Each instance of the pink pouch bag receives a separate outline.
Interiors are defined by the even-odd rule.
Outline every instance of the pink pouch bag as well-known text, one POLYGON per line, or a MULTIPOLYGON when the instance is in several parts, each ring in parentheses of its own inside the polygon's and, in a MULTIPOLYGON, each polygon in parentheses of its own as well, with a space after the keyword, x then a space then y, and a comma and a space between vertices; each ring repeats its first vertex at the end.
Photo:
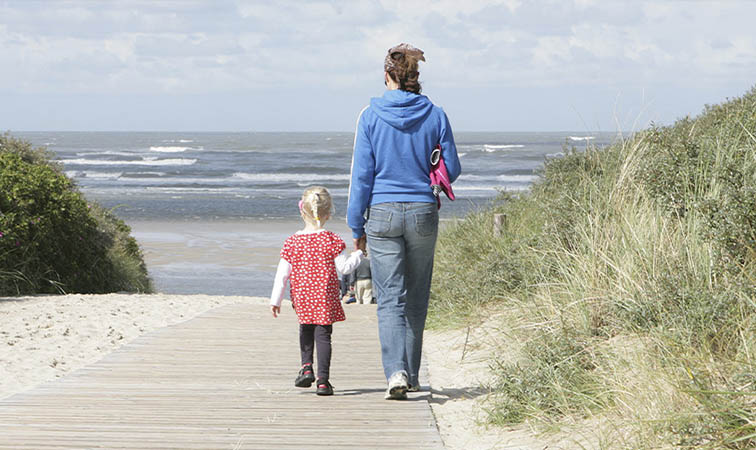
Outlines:
POLYGON ((451 183, 441 152, 441 148, 439 144, 431 153, 430 162, 431 162, 430 177, 430 182, 433 193, 436 196, 438 208, 441 209, 441 202, 440 193, 443 191, 450 200, 455 200, 455 196, 452 189, 451 183))

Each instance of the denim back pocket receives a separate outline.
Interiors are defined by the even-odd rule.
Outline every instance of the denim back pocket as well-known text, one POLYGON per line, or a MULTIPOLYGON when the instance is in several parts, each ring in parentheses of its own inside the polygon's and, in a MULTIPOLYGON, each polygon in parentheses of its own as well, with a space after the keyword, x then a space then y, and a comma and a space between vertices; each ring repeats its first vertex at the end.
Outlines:
POLYGON ((366 226, 366 232, 371 235, 378 236, 384 235, 389 232, 391 226, 392 212, 386 210, 371 208, 369 213, 369 217, 366 226))
POLYGON ((415 230, 419 236, 430 236, 436 234, 438 227, 439 218, 438 216, 438 212, 434 210, 435 211, 423 211, 415 214, 415 230))

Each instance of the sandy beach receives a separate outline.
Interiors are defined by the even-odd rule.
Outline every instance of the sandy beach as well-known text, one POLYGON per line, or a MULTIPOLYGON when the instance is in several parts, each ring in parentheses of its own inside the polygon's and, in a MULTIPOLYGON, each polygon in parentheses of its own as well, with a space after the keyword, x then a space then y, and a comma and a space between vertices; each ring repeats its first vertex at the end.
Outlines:
MULTIPOLYGON (((285 239, 303 227, 301 220, 265 220, 199 221, 129 221, 134 236, 143 250, 145 260, 156 291, 171 294, 188 294, 199 293, 217 295, 268 296, 272 285, 281 247, 285 239)), ((337 217, 327 223, 328 229, 340 235, 351 249, 351 233, 342 217, 337 217)))

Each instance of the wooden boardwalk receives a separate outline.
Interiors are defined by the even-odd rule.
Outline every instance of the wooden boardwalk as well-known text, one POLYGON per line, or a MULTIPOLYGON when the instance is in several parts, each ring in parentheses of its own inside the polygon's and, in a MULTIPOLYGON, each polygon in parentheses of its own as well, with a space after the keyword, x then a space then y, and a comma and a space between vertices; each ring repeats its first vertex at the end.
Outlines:
MULTIPOLYGON (((215 449, 409 449, 444 448, 428 403, 429 391, 411 394, 407 401, 384 401, 385 380, 381 369, 375 310, 372 305, 347 305, 347 321, 334 325, 331 379, 336 391, 333 397, 317 397, 312 389, 295 388, 292 384, 299 367, 298 330, 294 313, 286 306, 283 316, 273 319, 265 305, 237 304, 214 309, 189 321, 147 333, 91 365, 26 392, 0 400, 0 449, 49 448, 215 449)), ((420 382, 427 387, 427 377, 420 382)))

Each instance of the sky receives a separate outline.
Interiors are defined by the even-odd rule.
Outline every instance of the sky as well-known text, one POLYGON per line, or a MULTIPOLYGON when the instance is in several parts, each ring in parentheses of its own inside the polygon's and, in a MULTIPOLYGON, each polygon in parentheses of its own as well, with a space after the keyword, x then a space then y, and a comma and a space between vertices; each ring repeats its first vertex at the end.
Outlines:
POLYGON ((0 0, 0 130, 153 131, 353 131, 360 110, 383 91, 383 60, 388 48, 405 41, 425 51, 426 62, 419 64, 423 93, 445 110, 455 131, 631 131, 699 114, 704 106, 742 95, 756 84, 756 1, 662 1, 563 0, 547 1, 414 0, 286 1, 100 0, 80 1, 0 0))

